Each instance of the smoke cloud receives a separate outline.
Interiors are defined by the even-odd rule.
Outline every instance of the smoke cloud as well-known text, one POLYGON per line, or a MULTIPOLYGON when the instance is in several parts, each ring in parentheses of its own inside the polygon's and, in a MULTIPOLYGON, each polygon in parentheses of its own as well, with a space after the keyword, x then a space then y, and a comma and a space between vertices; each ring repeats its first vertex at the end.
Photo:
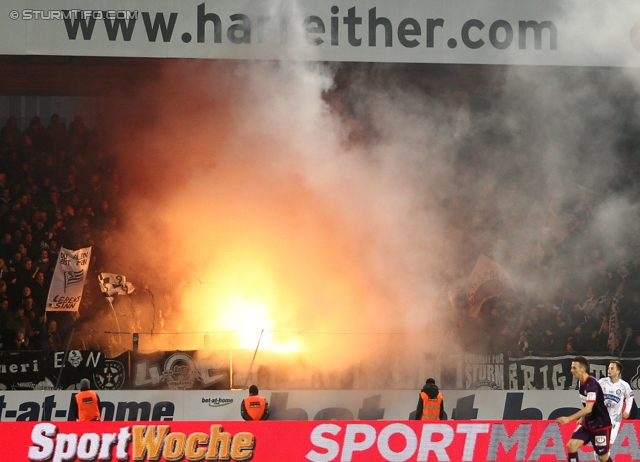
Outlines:
POLYGON ((465 309, 451 307, 446 292, 464 288, 480 252, 507 268, 513 279, 517 315, 527 312, 530 300, 549 301, 563 286, 573 287, 575 299, 582 299, 595 261, 608 267, 628 258, 623 245, 637 229, 635 131, 637 98, 633 80, 623 72, 609 69, 452 67, 446 70, 404 65, 327 65, 286 61, 274 63, 166 61, 163 72, 135 98, 115 100, 108 110, 110 151, 121 175, 122 222, 119 232, 105 240, 103 270, 126 274, 138 289, 132 303, 116 303, 123 328, 145 333, 141 349, 202 348, 206 334, 213 350, 243 350, 246 364, 263 328, 259 364, 292 362, 297 370, 331 375, 349 369, 361 379, 336 379, 351 386, 376 386, 404 383, 413 388, 436 371, 436 363, 459 354, 465 330, 478 330, 465 309))

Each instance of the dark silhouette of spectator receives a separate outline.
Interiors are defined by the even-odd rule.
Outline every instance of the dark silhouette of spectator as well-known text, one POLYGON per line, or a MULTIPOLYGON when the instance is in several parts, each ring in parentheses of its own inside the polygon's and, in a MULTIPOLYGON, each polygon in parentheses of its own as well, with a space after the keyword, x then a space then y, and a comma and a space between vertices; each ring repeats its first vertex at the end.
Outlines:
POLYGON ((28 337, 31 332, 31 323, 29 319, 25 315, 25 308, 21 305, 16 311, 13 316, 9 321, 8 328, 14 332, 16 332, 22 328, 28 337))
POLYGON ((41 342, 42 350, 46 352, 55 352, 61 350, 61 338, 58 329, 57 321, 53 319, 47 321, 45 316, 40 330, 41 332, 41 342))
MULTIPOLYGON (((17 119, 14 117, 9 117, 6 122, 4 126, 0 131, 0 142, 5 143, 9 140, 14 143, 18 143, 22 136, 22 133, 17 124, 17 119)), ((1 186, 4 187, 4 185, 1 186)))
POLYGON ((26 137, 28 136, 31 140, 35 149, 39 152, 41 152, 50 148, 49 138, 45 129, 41 123, 40 117, 34 115, 30 122, 30 126, 23 132, 23 136, 26 137))
POLYGON ((50 123, 47 128, 47 132, 51 140, 53 149, 59 149, 63 148, 67 146, 68 135, 64 125, 60 120, 60 116, 57 114, 53 114, 50 119, 50 123))
POLYGON ((625 349, 626 352, 631 352, 636 353, 640 352, 640 333, 638 333, 634 336, 632 336, 630 340, 625 349))
POLYGON ((9 323, 11 319, 12 319, 14 315, 13 311, 10 310, 9 305, 9 299, 5 299, 0 302, 0 330, 9 330, 9 323))
POLYGON ((15 333, 13 340, 8 343, 5 347, 5 349, 13 351, 24 351, 33 350, 30 339, 26 334, 25 329, 19 328, 15 333))
POLYGON ((0 256, 6 261, 11 258, 13 252, 12 237, 11 233, 5 232, 3 236, 2 240, 0 240, 0 256))

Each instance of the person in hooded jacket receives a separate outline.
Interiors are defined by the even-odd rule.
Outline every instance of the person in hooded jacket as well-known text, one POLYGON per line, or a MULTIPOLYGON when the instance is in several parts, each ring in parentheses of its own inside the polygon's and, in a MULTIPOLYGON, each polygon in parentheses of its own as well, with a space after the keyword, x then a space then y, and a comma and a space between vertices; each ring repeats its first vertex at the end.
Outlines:
POLYGON ((420 393, 418 404, 416 410, 415 420, 445 420, 443 395, 440 392, 433 378, 428 378, 420 393))

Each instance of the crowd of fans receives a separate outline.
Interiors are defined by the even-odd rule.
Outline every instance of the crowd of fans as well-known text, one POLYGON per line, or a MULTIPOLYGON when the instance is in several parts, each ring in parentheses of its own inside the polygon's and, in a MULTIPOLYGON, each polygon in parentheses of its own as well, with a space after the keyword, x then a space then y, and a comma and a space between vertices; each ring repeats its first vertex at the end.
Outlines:
MULTIPOLYGON (((458 303, 458 315, 451 329, 456 342, 460 343, 466 351, 477 353, 509 353, 514 356, 532 355, 621 354, 625 356, 637 356, 640 352, 640 226, 640 217, 634 212, 627 216, 623 234, 614 242, 604 242, 601 249, 592 244, 590 252, 582 251, 587 233, 594 220, 589 209, 571 225, 571 232, 549 237, 544 246, 538 246, 537 255, 524 262, 520 280, 529 280, 529 288, 510 288, 500 295, 484 302, 476 319, 469 316, 468 307, 463 303, 458 303), (575 255, 581 256, 578 262, 575 255)), ((500 263, 508 268, 518 268, 521 256, 514 253, 496 252, 501 258, 500 263)))
MULTIPOLYGON (((117 209, 119 188, 117 172, 113 171, 103 149, 104 134, 99 122, 93 130, 86 127, 81 117, 76 117, 67 128, 58 115, 53 115, 48 126, 43 125, 39 117, 32 117, 29 127, 21 131, 15 118, 11 116, 0 130, 0 343, 3 350, 36 350, 55 351, 65 347, 66 336, 77 314, 45 312, 46 300, 60 247, 72 249, 92 246, 91 274, 98 270, 101 246, 119 226, 117 209)), ((83 299, 85 306, 95 299, 97 276, 92 274, 93 283, 87 285, 83 299)), ((76 347, 100 348, 95 342, 88 344, 89 339, 80 336, 73 340, 76 347)))
MULTIPOLYGON (((0 131, 0 343, 5 350, 57 350, 64 347, 65 336, 77 315, 45 313, 46 300, 57 257, 62 246, 72 249, 92 246, 89 283, 85 288, 84 307, 95 302, 100 295, 97 280, 103 246, 119 228, 119 176, 105 148, 104 123, 99 121, 94 129, 87 128, 79 116, 67 126, 54 114, 46 128, 37 116, 24 131, 20 129, 14 117, 8 118, 0 131)), ((589 207, 581 207, 575 221, 565 224, 566 232, 549 232, 552 239, 527 258, 516 252, 499 252, 502 264, 511 268, 520 263, 528 267, 536 279, 546 281, 547 290, 536 293, 510 290, 485 302, 477 318, 470 317, 466 309, 457 310, 459 315, 450 330, 454 339, 470 352, 506 352, 524 354, 640 353, 640 225, 630 225, 625 239, 616 243, 616 263, 610 266, 601 249, 594 248, 583 256, 578 272, 560 263, 573 260, 563 258, 562 252, 571 252, 571 246, 589 226, 589 207), (618 314, 615 336, 609 336, 612 304, 618 314)), ((91 334, 75 338, 77 348, 105 348, 91 334)), ((486 248, 479 246, 464 253, 475 257, 486 248)), ((484 221, 480 212, 471 220, 473 227, 484 221)), ((629 223, 640 223, 640 217, 631 217, 629 223)), ((507 193, 505 201, 514 200, 507 193)))

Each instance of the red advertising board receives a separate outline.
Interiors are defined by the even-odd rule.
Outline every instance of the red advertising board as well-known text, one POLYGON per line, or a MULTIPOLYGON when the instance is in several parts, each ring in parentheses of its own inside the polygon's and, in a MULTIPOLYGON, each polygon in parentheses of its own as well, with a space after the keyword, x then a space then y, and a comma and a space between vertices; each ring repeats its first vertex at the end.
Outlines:
MULTIPOLYGON (((200 461, 204 460, 259 461, 367 461, 456 461, 535 461, 546 462, 566 460, 565 445, 576 424, 561 426, 551 421, 447 421, 432 423, 415 421, 300 421, 244 422, 163 421, 159 422, 0 422, 0 461, 92 461, 99 460, 122 461, 200 461)), ((617 462, 640 461, 640 450, 637 437, 640 424, 629 420, 622 427, 612 451, 617 462)), ((593 460, 593 455, 583 451, 580 460, 593 460)))

